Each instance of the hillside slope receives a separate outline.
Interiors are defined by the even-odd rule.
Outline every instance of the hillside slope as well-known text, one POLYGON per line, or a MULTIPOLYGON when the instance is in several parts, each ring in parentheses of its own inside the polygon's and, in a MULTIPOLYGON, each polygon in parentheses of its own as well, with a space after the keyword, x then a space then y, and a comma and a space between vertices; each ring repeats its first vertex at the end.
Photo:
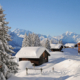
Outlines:
MULTIPOLYGON (((37 68, 42 68, 42 70, 43 68, 42 75, 40 70, 33 70, 35 69, 31 70, 28 70, 28 75, 26 75, 26 70, 19 70, 19 71, 15 76, 18 78, 22 78, 22 80, 26 80, 24 79, 29 80, 79 80, 80 76, 79 78, 80 74, 80 55, 78 55, 78 53, 77 49, 75 49, 67 48, 69 49, 65 48, 67 49, 63 50, 65 52, 50 52, 51 57, 50 55, 49 60, 50 61, 39 66, 34 67, 37 68), (54 71, 53 69, 54 67, 54 71)), ((12 78, 11 78, 7 80, 13 80, 13 76, 12 78)), ((14 80, 19 80, 17 79, 16 79, 14 80)))

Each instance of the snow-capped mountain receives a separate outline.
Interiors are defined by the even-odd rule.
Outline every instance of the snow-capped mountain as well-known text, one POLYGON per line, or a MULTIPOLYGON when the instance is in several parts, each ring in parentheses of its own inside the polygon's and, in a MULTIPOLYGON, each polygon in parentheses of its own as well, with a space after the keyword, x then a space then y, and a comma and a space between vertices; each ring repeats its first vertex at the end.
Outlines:
POLYGON ((80 34, 78 34, 71 32, 67 31, 67 32, 62 34, 62 35, 54 37, 53 38, 60 40, 62 40, 63 43, 78 43, 76 42, 80 41, 80 34))
POLYGON ((14 47, 21 47, 23 38, 22 38, 18 36, 17 35, 16 33, 9 31, 9 33, 11 36, 12 41, 11 41, 8 43, 14 47))
POLYGON ((27 30, 19 29, 18 28, 12 31, 13 32, 19 37, 22 37, 23 39, 25 32, 28 36, 29 33, 34 33, 32 32, 27 30))
MULTIPOLYGON (((12 31, 9 31, 9 33, 11 36, 12 41, 10 42, 9 42, 12 46, 17 47, 21 47, 22 45, 22 43, 25 33, 28 35, 29 33, 33 33, 33 32, 21 29, 17 29, 19 28, 16 29, 12 31)), ((39 37, 41 41, 44 40, 46 40, 47 37, 49 40, 53 39, 51 40, 56 41, 58 40, 54 38, 49 35, 49 36, 44 35, 40 34, 38 34, 39 37)))
MULTIPOLYGON (((12 31, 13 32, 19 37, 23 38, 25 33, 28 35, 30 33, 35 33, 27 30, 19 29, 18 28, 12 31)), ((37 35, 41 38, 40 39, 51 37, 52 36, 48 36, 39 34, 37 35)))
MULTIPOLYGON (((72 32, 68 32, 67 30, 67 32, 59 36, 57 36, 51 37, 50 35, 48 36, 40 34, 37 35, 40 37, 41 42, 45 42, 45 41, 47 37, 50 41, 52 39, 54 44, 56 42, 59 40, 62 40, 63 43, 78 43, 76 42, 80 41, 80 35, 72 32)), ((12 40, 13 41, 9 42, 12 46, 17 47, 21 47, 22 45, 23 38, 25 33, 28 35, 29 33, 33 33, 33 32, 21 29, 17 29, 19 28, 16 29, 12 31, 9 31, 10 36, 11 35, 12 40)))

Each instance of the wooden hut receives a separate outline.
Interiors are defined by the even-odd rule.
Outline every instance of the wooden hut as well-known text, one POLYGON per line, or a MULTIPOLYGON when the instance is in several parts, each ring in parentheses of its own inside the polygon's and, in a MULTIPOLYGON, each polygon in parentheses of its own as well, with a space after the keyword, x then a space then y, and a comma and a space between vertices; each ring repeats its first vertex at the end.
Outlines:
POLYGON ((50 56, 49 52, 46 48, 42 47, 25 47, 21 48, 15 56, 19 58, 19 61, 31 61, 32 64, 33 62, 36 66, 39 65, 40 65, 46 62, 48 62, 48 56, 50 56))
POLYGON ((66 48, 72 48, 77 47, 77 44, 73 43, 67 43, 63 46, 66 48))
POLYGON ((50 44, 51 50, 52 51, 61 51, 63 47, 63 45, 61 44, 50 44))
POLYGON ((78 53, 80 53, 80 41, 77 43, 78 47, 78 53))

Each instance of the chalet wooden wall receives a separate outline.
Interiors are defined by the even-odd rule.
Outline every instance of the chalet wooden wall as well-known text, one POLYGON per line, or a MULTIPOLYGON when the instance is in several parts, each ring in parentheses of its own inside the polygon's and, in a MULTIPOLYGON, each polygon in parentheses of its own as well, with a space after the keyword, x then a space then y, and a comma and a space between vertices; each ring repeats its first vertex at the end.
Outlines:
POLYGON ((29 62, 36 64, 34 65, 39 65, 39 59, 31 58, 19 58, 19 61, 31 61, 29 62))
POLYGON ((40 59, 39 63, 42 64, 48 62, 48 56, 49 56, 47 52, 48 51, 44 51, 40 58, 40 59))
POLYGON ((78 43, 78 53, 80 53, 80 43, 78 43))

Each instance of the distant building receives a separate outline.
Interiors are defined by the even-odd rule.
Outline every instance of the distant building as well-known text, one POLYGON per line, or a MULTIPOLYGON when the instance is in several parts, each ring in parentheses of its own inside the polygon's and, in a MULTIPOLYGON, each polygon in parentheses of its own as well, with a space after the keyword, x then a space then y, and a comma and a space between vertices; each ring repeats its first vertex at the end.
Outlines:
POLYGON ((80 53, 80 41, 76 44, 78 44, 78 53, 80 53))
POLYGON ((31 63, 34 63, 36 65, 40 65, 46 62, 48 62, 48 56, 50 56, 49 52, 46 48, 42 47, 24 47, 22 48, 21 48, 15 56, 19 58, 19 61, 31 61, 31 63))
POLYGON ((73 43, 67 43, 63 46, 66 48, 72 48, 77 47, 77 44, 73 43))
POLYGON ((61 51, 63 47, 63 45, 61 44, 50 44, 51 50, 52 51, 61 51))

